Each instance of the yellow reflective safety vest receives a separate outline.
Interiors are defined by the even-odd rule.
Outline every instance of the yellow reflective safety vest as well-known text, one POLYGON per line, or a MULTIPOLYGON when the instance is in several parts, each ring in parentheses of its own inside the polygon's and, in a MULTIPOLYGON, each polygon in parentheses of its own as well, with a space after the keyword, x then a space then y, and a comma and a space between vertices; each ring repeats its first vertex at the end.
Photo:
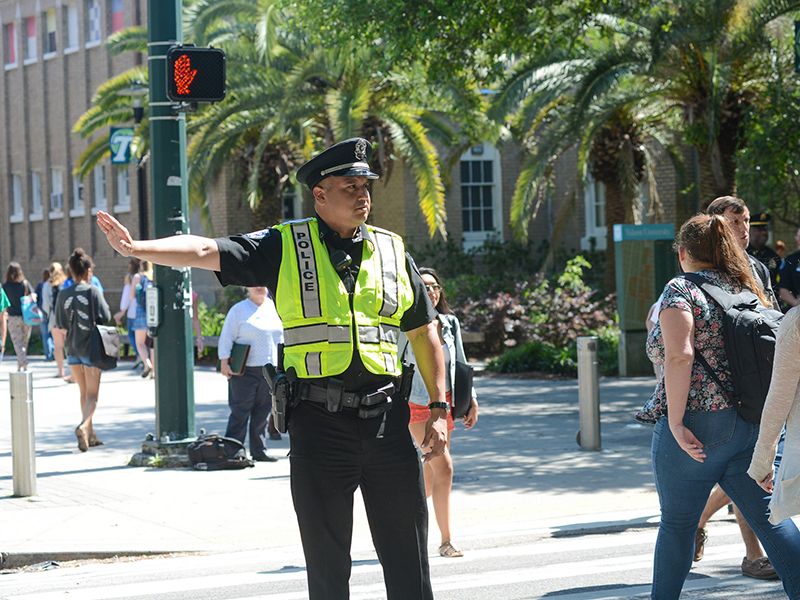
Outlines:
POLYGON ((366 369, 373 374, 399 376, 398 343, 401 316, 413 303, 413 291, 406 265, 404 244, 400 236, 388 231, 367 225, 369 236, 364 239, 361 264, 351 298, 330 259, 328 249, 320 238, 317 218, 309 218, 280 224, 275 227, 282 235, 282 256, 276 293, 276 307, 284 326, 284 369, 293 367, 300 378, 316 378, 340 375, 350 366, 355 346, 366 369))

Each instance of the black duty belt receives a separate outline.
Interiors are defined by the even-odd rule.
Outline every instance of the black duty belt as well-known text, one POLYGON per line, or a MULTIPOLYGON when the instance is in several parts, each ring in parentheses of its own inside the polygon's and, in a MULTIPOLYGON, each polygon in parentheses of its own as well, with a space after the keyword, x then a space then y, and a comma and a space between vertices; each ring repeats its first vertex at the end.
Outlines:
POLYGON ((328 379, 326 384, 320 384, 303 381, 299 383, 298 398, 302 401, 308 401, 325 405, 329 412, 339 412, 343 408, 358 409, 360 417, 367 418, 380 415, 390 407, 392 398, 396 390, 395 383, 390 383, 370 393, 344 391, 340 381, 333 379, 328 379))

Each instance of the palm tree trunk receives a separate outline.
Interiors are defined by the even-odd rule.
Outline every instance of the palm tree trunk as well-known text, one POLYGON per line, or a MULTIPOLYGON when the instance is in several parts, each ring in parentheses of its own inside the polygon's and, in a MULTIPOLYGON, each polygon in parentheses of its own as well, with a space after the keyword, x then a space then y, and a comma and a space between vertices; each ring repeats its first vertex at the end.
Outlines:
POLYGON ((632 213, 632 209, 626 209, 626 205, 632 207, 632 201, 629 197, 626 202, 622 187, 617 180, 604 181, 605 188, 605 211, 607 231, 606 236, 606 259, 604 285, 607 293, 616 291, 615 248, 613 233, 614 224, 626 223, 626 212, 632 213))

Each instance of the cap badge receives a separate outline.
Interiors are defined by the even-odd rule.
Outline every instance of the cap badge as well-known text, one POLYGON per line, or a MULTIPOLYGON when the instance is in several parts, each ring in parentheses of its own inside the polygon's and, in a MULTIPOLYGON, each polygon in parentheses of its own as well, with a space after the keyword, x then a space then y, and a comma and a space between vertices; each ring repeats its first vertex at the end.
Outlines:
POLYGON ((356 161, 366 161, 367 154, 367 142, 363 139, 359 139, 356 143, 354 152, 356 161))

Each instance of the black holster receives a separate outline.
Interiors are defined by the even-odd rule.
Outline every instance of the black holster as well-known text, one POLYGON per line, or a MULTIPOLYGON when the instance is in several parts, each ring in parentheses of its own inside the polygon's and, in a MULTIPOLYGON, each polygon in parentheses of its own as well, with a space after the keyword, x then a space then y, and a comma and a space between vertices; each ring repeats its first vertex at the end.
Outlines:
POLYGON ((264 375, 270 385, 272 394, 272 407, 271 411, 273 419, 273 424, 278 431, 286 434, 290 410, 294 405, 294 372, 291 368, 289 373, 276 370, 273 365, 268 364, 263 369, 264 375))

